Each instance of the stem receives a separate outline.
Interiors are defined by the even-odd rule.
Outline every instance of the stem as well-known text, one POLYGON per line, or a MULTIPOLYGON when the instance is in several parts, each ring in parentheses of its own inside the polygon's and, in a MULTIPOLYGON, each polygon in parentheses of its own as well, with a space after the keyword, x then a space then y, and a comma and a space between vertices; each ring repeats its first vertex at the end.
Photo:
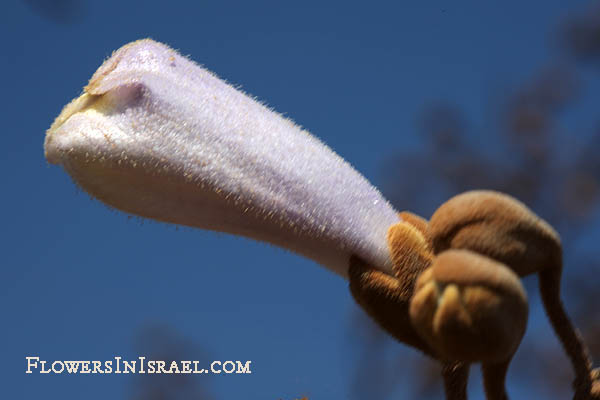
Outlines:
POLYGON ((509 364, 510 363, 510 359, 507 361, 495 364, 482 364, 483 382, 487 400, 508 400, 508 396, 505 387, 505 382, 509 364))
POLYGON ((446 400, 467 400, 467 386, 469 371, 469 364, 461 362, 451 362, 443 364, 442 374, 444 379, 444 385, 446 396, 446 400))
POLYGON ((588 398, 591 388, 591 360, 587 349, 579 333, 572 323, 565 310, 562 302, 560 298, 560 282, 561 268, 551 268, 540 272, 539 277, 539 281, 541 296, 546 312, 553 327, 566 353, 570 360, 576 375, 574 383, 575 391, 575 399, 584 398, 588 398))

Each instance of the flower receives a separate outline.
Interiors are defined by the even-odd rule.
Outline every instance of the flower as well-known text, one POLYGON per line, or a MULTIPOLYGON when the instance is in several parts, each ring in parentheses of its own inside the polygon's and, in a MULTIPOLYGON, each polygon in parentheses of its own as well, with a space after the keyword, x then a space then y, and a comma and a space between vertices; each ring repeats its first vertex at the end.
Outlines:
POLYGON ((145 38, 128 44, 115 51, 95 73, 81 95, 66 106, 46 133, 45 154, 50 163, 62 165, 78 185, 104 203, 129 213, 161 221, 242 235, 286 248, 310 258, 346 277, 349 257, 354 254, 380 270, 391 273, 391 262, 386 237, 388 227, 400 221, 398 214, 374 187, 345 161, 308 132, 228 84, 167 46, 145 38))

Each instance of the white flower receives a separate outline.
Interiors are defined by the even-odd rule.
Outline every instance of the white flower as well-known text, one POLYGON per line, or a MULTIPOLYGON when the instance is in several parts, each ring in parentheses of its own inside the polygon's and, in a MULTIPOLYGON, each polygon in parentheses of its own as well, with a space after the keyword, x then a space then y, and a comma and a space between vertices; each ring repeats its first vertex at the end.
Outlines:
POLYGON ((46 134, 45 151, 49 163, 60 164, 83 189, 106 204, 132 214, 172 223, 231 233, 269 242, 300 253, 346 277, 349 256, 354 253, 380 270, 391 273, 391 263, 386 238, 387 227, 401 220, 396 212, 374 187, 345 161, 309 133, 226 83, 165 45, 146 39, 127 44, 118 50, 96 71, 82 95, 66 106, 46 134))

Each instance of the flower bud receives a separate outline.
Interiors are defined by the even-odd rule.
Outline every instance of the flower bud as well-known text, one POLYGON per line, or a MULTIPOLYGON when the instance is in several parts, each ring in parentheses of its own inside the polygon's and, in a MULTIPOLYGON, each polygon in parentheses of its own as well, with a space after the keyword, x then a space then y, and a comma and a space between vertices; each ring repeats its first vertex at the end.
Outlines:
POLYGON ((528 313, 527 297, 523 287, 515 273, 505 266, 491 259, 466 250, 449 250, 440 254, 428 269, 423 272, 417 281, 414 295, 411 301, 410 314, 413 325, 426 342, 444 359, 471 362, 500 362, 509 360, 516 351, 525 332, 528 313))
POLYGON ((355 254, 376 268, 391 274, 391 262, 386 239, 387 228, 400 220, 396 212, 374 187, 345 161, 308 132, 233 87, 165 45, 146 39, 127 44, 115 52, 94 74, 82 95, 66 106, 47 132, 44 152, 50 163, 61 165, 80 187, 104 203, 129 213, 161 221, 236 234, 272 243, 302 254, 345 276, 350 255, 355 254))
POLYGON ((524 276, 546 269, 562 269, 562 254, 560 238, 551 226, 537 216, 522 203, 507 195, 492 191, 470 191, 453 197, 438 208, 431 218, 428 232, 435 254, 448 249, 467 249, 494 259, 508 266, 520 276, 524 276))

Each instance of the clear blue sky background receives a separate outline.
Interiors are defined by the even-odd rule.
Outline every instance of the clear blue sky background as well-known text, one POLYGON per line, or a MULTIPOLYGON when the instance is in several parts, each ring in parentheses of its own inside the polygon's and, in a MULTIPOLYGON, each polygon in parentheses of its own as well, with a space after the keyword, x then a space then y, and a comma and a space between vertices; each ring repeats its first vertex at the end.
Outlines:
MULTIPOLYGON (((520 80, 549 58, 548 36, 569 10, 581 8, 582 1, 420 1, 387 2, 321 1, 288 2, 284 1, 98 1, 86 3, 73 15, 62 13, 54 20, 25 2, 8 0, 0 4, 2 154, 0 161, 2 215, 0 304, 2 320, 0 333, 2 396, 8 399, 66 398, 97 399, 128 398, 139 385, 135 376, 25 375, 25 356, 35 355, 47 360, 105 360, 117 355, 132 358, 142 354, 137 339, 150 326, 160 326, 199 350, 189 350, 190 359, 201 352, 210 360, 252 360, 252 375, 200 376, 197 381, 219 399, 294 399, 305 395, 312 399, 349 399, 361 337, 352 324, 357 308, 348 291, 346 282, 312 262, 268 245, 230 236, 127 218, 79 192, 61 168, 47 165, 43 155, 44 133, 65 104, 76 96, 100 63, 114 50, 132 40, 149 37, 166 43, 303 125, 350 162, 376 186, 381 182, 383 161, 403 149, 419 146, 414 119, 425 104, 440 99, 456 103, 476 119, 485 113, 487 95, 499 82, 520 80)), ((409 382, 390 399, 411 391, 409 382)))

